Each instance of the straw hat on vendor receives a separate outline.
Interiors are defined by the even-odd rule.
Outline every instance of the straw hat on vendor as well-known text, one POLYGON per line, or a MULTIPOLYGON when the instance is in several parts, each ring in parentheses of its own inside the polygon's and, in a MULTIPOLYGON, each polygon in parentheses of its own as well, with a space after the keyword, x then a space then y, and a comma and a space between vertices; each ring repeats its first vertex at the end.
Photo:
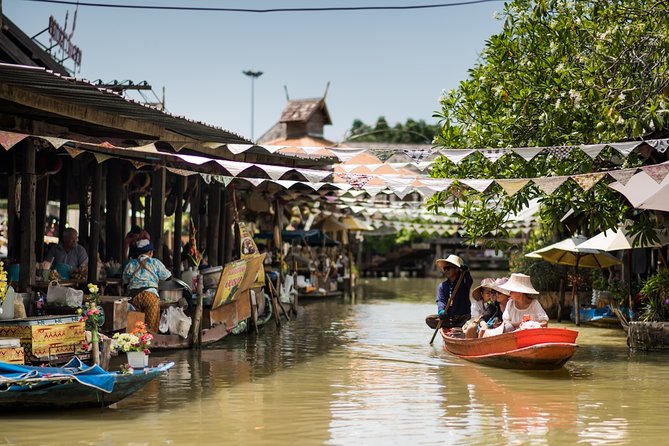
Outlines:
POLYGON ((495 279, 491 278, 485 278, 481 280, 481 284, 475 288, 472 292, 472 298, 477 301, 481 300, 483 297, 483 291, 486 289, 490 290, 494 290, 495 279))

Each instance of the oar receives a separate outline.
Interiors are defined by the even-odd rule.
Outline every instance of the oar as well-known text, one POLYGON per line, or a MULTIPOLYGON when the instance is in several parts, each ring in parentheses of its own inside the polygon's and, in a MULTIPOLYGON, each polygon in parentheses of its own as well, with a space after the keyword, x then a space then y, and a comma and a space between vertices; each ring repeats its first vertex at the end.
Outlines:
MULTIPOLYGON (((461 270, 460 275, 452 292, 443 313, 445 317, 448 310, 452 304, 454 297, 458 290, 462 280, 465 274, 465 271, 461 270)), ((433 334, 429 344, 432 345, 437 333, 441 328, 443 321, 442 317, 439 317, 439 321, 437 326, 433 334)))

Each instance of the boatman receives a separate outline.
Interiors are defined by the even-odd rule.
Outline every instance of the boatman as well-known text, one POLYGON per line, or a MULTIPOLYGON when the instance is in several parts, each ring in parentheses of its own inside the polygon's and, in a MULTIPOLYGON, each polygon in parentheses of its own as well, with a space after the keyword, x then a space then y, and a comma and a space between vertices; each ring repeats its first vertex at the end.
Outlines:
POLYGON ((460 257, 452 254, 446 258, 436 260, 436 266, 442 271, 446 278, 438 287, 436 300, 438 309, 438 314, 428 315, 426 320, 427 325, 432 329, 436 329, 440 318, 442 321, 442 327, 446 328, 461 327, 466 321, 470 319, 470 301, 469 296, 473 280, 468 268, 460 257))

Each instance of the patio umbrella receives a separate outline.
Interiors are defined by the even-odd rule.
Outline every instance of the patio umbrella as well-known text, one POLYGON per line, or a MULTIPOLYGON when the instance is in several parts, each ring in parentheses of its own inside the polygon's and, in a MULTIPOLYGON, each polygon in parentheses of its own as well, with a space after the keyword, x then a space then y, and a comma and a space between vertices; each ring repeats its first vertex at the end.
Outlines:
POLYGON ((669 244, 669 237, 658 233, 659 243, 644 244, 637 246, 633 246, 633 238, 630 236, 625 228, 620 227, 616 229, 609 229, 585 241, 579 245, 579 248, 584 248, 597 249, 603 251, 610 251, 627 250, 635 248, 658 248, 669 244))
MULTIPOLYGON (((537 255, 550 263, 570 266, 574 266, 574 276, 577 277, 579 267, 590 268, 604 268, 622 263, 619 259, 608 253, 597 249, 581 248, 580 245, 588 239, 582 236, 577 236, 556 243, 534 251, 526 255, 528 257, 537 258, 537 255)), ((576 325, 580 325, 580 316, 579 312, 580 308, 576 286, 572 284, 572 299, 574 303, 574 307, 575 321, 576 325)))

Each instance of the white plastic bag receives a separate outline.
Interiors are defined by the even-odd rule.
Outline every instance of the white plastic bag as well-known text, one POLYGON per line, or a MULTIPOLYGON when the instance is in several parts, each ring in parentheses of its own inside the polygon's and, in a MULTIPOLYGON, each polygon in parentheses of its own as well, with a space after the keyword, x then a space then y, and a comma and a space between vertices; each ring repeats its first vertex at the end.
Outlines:
POLYGON ((60 286, 56 280, 49 283, 47 294, 47 302, 50 304, 56 304, 71 307, 79 307, 82 305, 84 293, 82 290, 78 290, 68 287, 60 286))
POLYGON ((166 333, 169 331, 168 316, 168 311, 165 309, 162 313, 159 324, 159 332, 162 333, 166 333))
POLYGON ((181 308, 173 306, 170 306, 166 311, 166 316, 170 334, 177 334, 183 338, 187 338, 191 325, 191 318, 187 316, 181 308))

